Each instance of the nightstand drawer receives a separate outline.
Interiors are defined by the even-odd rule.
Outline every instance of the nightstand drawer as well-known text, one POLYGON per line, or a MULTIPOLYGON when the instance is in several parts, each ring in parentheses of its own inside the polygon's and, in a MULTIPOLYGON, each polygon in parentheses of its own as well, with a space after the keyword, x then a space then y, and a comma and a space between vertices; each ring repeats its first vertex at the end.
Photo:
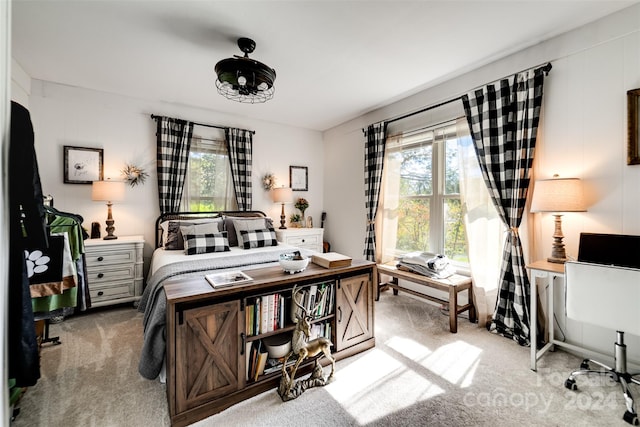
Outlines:
POLYGON ((85 255, 87 264, 92 267, 103 265, 116 264, 131 263, 135 263, 135 250, 121 249, 119 250, 103 250, 99 251, 93 250, 87 250, 85 255))
POLYGON ((307 236, 286 236, 286 243, 288 244, 300 246, 301 245, 316 245, 319 243, 319 239, 317 235, 311 235, 307 236))
POLYGON ((102 301, 113 300, 113 299, 130 297, 134 295, 132 282, 124 282, 122 283, 118 283, 105 287, 91 287, 89 291, 92 303, 98 303, 102 301))
POLYGON ((134 279, 135 267, 132 263, 128 265, 117 265, 93 266, 87 268, 88 284, 98 284, 106 282, 111 282, 121 280, 134 279))

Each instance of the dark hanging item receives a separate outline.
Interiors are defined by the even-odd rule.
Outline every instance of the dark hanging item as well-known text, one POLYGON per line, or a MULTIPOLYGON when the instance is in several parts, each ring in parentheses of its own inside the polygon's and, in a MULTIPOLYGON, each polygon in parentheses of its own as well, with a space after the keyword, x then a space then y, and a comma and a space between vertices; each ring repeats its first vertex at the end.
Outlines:
POLYGON ((244 52, 244 56, 242 57, 236 55, 232 58, 224 59, 218 62, 215 67, 215 71, 217 76, 216 85, 219 93, 227 98, 238 102, 247 103, 263 103, 272 98, 275 90, 274 83, 276 76, 275 70, 260 62, 249 58, 248 54, 253 52, 256 45, 254 41, 248 38, 239 38, 237 42, 240 50, 244 52))

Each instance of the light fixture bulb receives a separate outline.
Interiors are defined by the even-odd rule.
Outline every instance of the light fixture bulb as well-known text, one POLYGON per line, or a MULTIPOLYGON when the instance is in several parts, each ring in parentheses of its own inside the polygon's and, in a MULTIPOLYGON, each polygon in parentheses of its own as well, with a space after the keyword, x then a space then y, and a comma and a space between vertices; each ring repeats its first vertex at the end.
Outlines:
POLYGON ((238 83, 240 86, 244 86, 246 85, 247 79, 243 76, 239 76, 238 79, 238 83))

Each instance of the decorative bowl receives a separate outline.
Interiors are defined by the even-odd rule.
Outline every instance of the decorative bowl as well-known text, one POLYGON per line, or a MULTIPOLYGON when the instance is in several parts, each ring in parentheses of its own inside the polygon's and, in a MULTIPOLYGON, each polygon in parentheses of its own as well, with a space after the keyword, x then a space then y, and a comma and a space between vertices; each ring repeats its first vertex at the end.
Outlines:
POLYGON ((291 348, 291 336, 287 334, 283 335, 275 335, 264 338, 262 340, 266 348, 268 353, 268 357, 274 359, 278 359, 286 356, 290 352, 291 348))
POLYGON ((304 271, 310 262, 310 258, 302 257, 298 254, 294 253, 288 253, 284 254, 281 254, 279 258, 279 262, 285 272, 292 274, 304 271))

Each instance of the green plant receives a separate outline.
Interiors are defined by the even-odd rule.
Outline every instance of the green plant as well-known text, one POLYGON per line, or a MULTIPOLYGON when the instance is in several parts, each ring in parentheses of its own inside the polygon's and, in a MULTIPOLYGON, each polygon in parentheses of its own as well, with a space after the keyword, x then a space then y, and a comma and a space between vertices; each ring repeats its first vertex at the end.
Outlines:
POLYGON ((289 220, 292 223, 300 222, 302 218, 300 214, 295 213, 290 215, 289 220))

